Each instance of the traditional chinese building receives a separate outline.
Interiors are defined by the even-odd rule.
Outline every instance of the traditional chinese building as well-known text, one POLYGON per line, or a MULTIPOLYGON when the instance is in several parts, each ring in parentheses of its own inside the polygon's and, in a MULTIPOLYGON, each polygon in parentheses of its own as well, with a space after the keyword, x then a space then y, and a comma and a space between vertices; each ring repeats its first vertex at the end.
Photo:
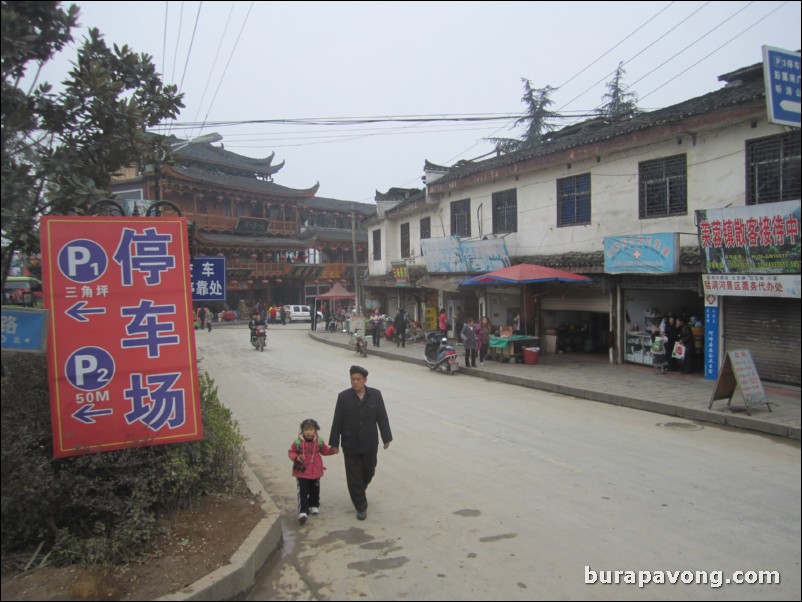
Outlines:
POLYGON ((346 201, 316 196, 319 183, 301 190, 276 184, 273 180, 285 163, 273 164, 274 154, 262 159, 245 157, 209 143, 194 143, 172 138, 173 160, 164 165, 127 169, 114 183, 114 192, 126 205, 129 212, 142 211, 153 201, 171 201, 194 226, 194 256, 222 256, 226 257, 227 305, 235 309, 243 303, 251 307, 257 303, 270 304, 310 303, 315 296, 326 292, 337 280, 353 291, 355 272, 367 266, 367 235, 362 226, 363 219, 376 213, 375 205, 346 201))

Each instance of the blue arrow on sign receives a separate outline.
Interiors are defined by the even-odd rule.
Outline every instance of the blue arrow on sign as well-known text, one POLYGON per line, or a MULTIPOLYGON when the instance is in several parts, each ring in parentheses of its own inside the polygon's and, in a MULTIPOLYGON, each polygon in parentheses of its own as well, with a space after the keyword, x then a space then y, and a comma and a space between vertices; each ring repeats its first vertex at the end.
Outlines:
POLYGON ((71 416, 86 424, 93 424, 96 422, 93 417, 104 415, 108 415, 113 414, 113 409, 109 408, 105 409, 93 410, 95 404, 87 404, 82 406, 71 416))
POLYGON ((85 322, 89 320, 86 316, 86 314, 106 314, 106 308, 91 308, 83 309, 88 305, 88 301, 80 301, 64 312, 78 322, 85 322))

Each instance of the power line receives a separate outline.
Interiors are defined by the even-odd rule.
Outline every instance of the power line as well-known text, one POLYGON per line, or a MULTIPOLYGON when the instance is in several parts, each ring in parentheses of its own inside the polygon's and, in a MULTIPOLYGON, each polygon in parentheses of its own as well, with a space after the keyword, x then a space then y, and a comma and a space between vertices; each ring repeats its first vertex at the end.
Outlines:
POLYGON ((642 97, 640 98, 645 98, 649 96, 667 85, 671 82, 711 56, 736 39, 766 19, 780 9, 789 4, 790 0, 787 1, 780 5, 752 24, 703 57, 676 75, 659 86, 642 97))
POLYGON ((211 67, 208 71, 209 75, 207 78, 201 98, 198 104, 198 109, 195 117, 196 121, 198 120, 208 89, 211 79, 211 75, 214 71, 229 26, 234 9, 235 3, 232 1, 225 26, 220 38, 213 62, 211 67))
MULTIPOLYGON (((677 28, 686 23, 694 16, 712 2, 708 1, 697 9, 692 13, 642 49, 633 56, 622 63, 623 66, 629 63, 677 29, 677 28)), ((557 109, 558 112, 576 100, 581 97, 600 83, 611 77, 617 71, 614 70, 604 76, 589 87, 557 109)))
POLYGON ((179 87, 179 92, 183 89, 183 85, 188 66, 192 53, 192 49, 194 44, 194 40, 196 35, 198 24, 203 4, 202 0, 199 3, 194 26, 191 39, 189 48, 187 54, 184 69, 182 75, 181 81, 179 87))
POLYGON ((203 123, 200 127, 201 132, 202 131, 215 101, 226 74, 227 74, 230 64, 240 40, 249 16, 253 8, 254 0, 252 0, 249 7, 242 24, 241 28, 222 74, 219 82, 212 99, 203 123))

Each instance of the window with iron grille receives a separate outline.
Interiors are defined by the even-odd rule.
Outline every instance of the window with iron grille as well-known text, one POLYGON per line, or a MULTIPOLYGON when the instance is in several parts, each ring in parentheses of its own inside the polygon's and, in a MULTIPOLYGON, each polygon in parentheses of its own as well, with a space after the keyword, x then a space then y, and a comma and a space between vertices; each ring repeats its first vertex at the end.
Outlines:
POLYGON ((746 172, 747 205, 751 205, 800 199, 800 132, 795 131, 753 140, 746 141, 746 172))
POLYGON ((378 229, 373 231, 373 260, 381 260, 381 230, 378 229))
POLYGON ((492 230, 494 234, 508 233, 517 232, 517 189, 512 189, 492 194, 492 230))
POLYGON ((655 160, 639 163, 639 219, 645 219, 687 214, 687 171, 685 154, 682 154, 655 160))
POLYGON ((406 258, 410 257, 410 225, 408 222, 401 224, 400 231, 401 253, 401 257, 406 258))
POLYGON ((450 206, 451 212, 451 236, 471 237, 470 210, 470 198, 458 201, 452 202, 450 206))
POLYGON ((431 217, 427 217, 420 220, 420 240, 431 238, 431 217))
POLYGON ((557 180, 557 223, 558 227, 589 224, 591 220, 591 178, 589 173, 557 180))

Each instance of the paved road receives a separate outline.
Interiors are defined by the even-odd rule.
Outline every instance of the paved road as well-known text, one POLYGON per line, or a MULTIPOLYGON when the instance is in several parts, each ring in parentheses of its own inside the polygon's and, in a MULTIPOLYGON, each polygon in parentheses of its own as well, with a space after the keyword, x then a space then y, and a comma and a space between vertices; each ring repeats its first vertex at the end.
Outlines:
POLYGON ((800 442, 687 421, 459 375, 451 377, 433 373, 421 366, 374 357, 361 360, 371 373, 367 383, 383 390, 395 437, 389 451, 380 450, 377 476, 369 491, 369 520, 357 522, 346 491, 341 457, 328 458, 321 512, 302 528, 295 523, 295 486, 286 452, 302 419, 313 416, 323 425, 326 438, 337 392, 348 386, 348 367, 357 360, 350 352, 313 342, 307 336, 308 326, 271 327, 266 352, 255 352, 247 342, 247 329, 222 328, 197 335, 202 367, 209 371, 247 438, 248 460, 285 516, 285 552, 257 585, 249 599, 429 599, 433 600, 522 599, 800 599, 800 442), (586 566, 591 571, 721 571, 724 580, 736 571, 771 570, 781 574, 780 585, 619 585, 585 585, 586 566))

